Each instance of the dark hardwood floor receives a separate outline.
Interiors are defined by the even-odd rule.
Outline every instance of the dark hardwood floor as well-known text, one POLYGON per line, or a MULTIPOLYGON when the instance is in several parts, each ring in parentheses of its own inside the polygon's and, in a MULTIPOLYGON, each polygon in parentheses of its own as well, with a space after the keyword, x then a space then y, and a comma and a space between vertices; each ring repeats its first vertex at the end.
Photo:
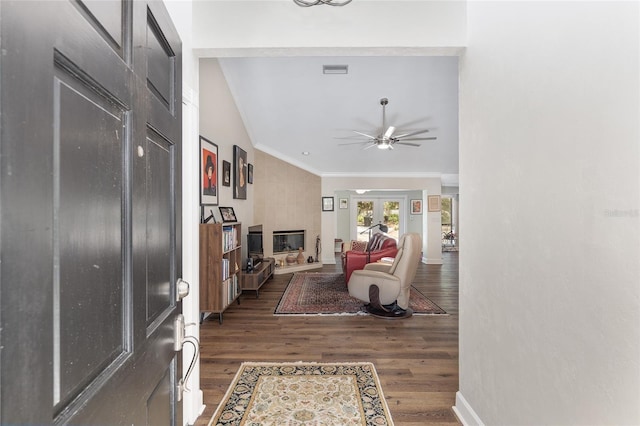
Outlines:
MULTIPOLYGON (((201 329, 201 381, 206 409, 197 422, 198 426, 207 425, 242 362, 255 361, 371 362, 375 365, 394 422, 397 426, 445 424, 459 424, 451 408, 455 402, 455 393, 458 389, 458 252, 445 252, 443 265, 420 265, 414 283, 415 287, 445 310, 449 315, 433 316, 417 316, 404 320, 385 320, 368 316, 290 317, 275 317, 273 312, 292 274, 276 275, 263 286, 257 299, 255 292, 245 292, 241 297, 241 305, 234 304, 223 314, 223 325, 219 324, 216 315, 204 320, 201 329)), ((340 264, 323 266, 322 272, 341 272, 340 264)))

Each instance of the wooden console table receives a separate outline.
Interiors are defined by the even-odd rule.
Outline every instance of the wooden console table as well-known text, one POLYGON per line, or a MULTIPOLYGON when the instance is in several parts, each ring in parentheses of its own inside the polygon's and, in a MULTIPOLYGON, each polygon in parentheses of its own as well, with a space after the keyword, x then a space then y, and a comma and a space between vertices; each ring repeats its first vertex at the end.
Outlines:
POLYGON ((272 277, 275 269, 275 258, 264 258, 252 272, 242 271, 239 273, 240 279, 240 288, 242 291, 247 290, 255 290, 257 299, 259 296, 259 289, 268 279, 272 277))

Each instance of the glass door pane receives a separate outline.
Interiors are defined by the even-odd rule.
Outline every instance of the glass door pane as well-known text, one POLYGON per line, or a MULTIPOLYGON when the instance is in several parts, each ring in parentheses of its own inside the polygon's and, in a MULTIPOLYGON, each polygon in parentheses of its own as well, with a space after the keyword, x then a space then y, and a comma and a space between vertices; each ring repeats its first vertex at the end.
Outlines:
POLYGON ((398 240, 399 236, 400 218, 400 205, 399 201, 383 201, 383 219, 382 223, 388 227, 386 234, 397 240, 398 240))
MULTIPOLYGON (((356 231, 356 240, 361 241, 369 241, 369 235, 368 228, 379 223, 385 224, 388 228, 386 234, 397 240, 402 232, 403 202, 398 199, 371 198, 367 199, 363 198, 356 201, 356 216, 354 219, 356 231)), ((378 226, 371 230, 371 235, 377 232, 381 232, 378 226)))
POLYGON ((364 201, 357 201, 357 210, 356 208, 357 215, 356 219, 357 233, 357 241, 368 241, 369 237, 367 232, 364 232, 373 224, 374 210, 374 201, 370 200, 364 201))

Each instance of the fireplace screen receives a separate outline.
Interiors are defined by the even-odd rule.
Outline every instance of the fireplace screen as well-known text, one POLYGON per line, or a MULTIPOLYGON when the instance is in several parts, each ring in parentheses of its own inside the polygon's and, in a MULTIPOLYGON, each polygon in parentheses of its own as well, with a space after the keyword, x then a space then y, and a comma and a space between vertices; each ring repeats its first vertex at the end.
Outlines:
POLYGON ((297 251, 301 246, 304 251, 305 235, 304 230, 288 230, 284 231, 274 231, 273 236, 273 254, 286 253, 293 251, 297 251))

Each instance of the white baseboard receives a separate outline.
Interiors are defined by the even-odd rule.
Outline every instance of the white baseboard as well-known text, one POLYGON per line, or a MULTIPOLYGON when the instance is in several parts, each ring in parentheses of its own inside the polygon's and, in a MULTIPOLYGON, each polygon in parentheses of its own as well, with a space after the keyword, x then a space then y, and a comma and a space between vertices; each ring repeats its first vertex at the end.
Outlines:
POLYGON ((188 395, 187 391, 185 394, 183 409, 183 426, 191 425, 195 424, 197 420, 203 413, 206 407, 203 402, 203 394, 202 390, 196 390, 193 395, 188 395))
POLYGON ((476 413, 463 396, 459 390, 456 394, 456 405, 452 407, 455 414, 464 426, 484 426, 484 424, 476 413))

